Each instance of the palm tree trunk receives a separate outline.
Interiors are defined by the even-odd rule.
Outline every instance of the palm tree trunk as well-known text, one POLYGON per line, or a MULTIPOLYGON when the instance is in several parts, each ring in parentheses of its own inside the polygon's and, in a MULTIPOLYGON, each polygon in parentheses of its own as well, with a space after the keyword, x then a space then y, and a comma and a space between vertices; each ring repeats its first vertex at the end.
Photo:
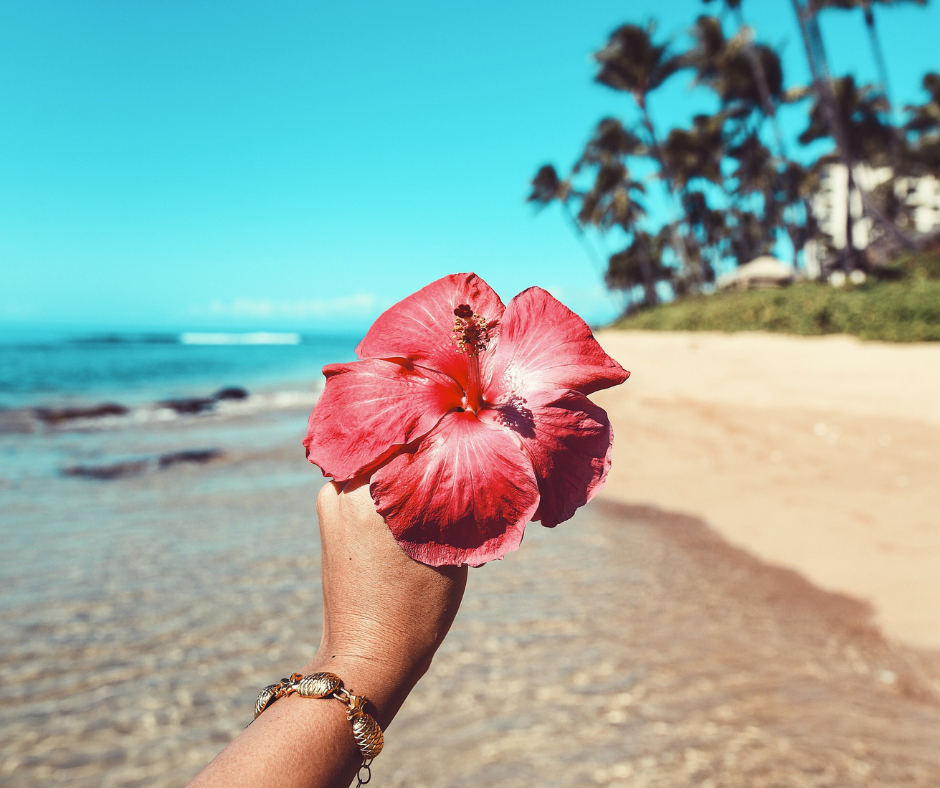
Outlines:
MULTIPOLYGON (((641 110, 644 126, 647 132, 654 158, 659 163, 670 195, 679 205, 687 224, 691 229, 691 221, 684 203, 680 197, 670 170, 667 164, 657 137, 645 100, 645 96, 638 96, 637 102, 641 110)), ((684 270, 691 273, 699 285, 703 284, 704 280, 697 264, 693 265, 692 258, 687 245, 687 237, 678 232, 673 225, 671 232, 673 239, 673 244, 684 270)))
POLYGON ((658 302, 658 297, 653 276, 652 267, 647 248, 644 244, 639 250, 640 258, 641 270, 644 280, 644 304, 648 307, 655 306, 658 302))
MULTIPOLYGON (((584 249, 593 266, 597 269, 603 281, 609 265, 605 263, 589 239, 583 228, 572 211, 567 199, 559 199, 564 213, 576 238, 584 249)), ((655 283, 652 279, 652 272, 644 270, 644 277, 648 277, 648 281, 645 285, 645 290, 651 290, 654 299, 656 298, 655 283)), ((614 307, 623 308, 623 301, 618 305, 612 295, 610 287, 604 289, 614 307)), ((654 305, 658 302, 654 300, 649 305, 654 305)))
MULTIPOLYGON (((851 175, 853 162, 849 150, 847 135, 839 116, 836 98, 829 72, 827 59, 812 6, 802 6, 800 0, 791 0, 798 21, 818 100, 825 114, 827 123, 844 165, 848 168, 850 181, 854 180, 851 175)), ((907 249, 917 249, 918 245, 878 208, 864 190, 858 189, 864 212, 868 214, 907 249)))
MULTIPOLYGON (((770 121, 774 134, 779 157, 785 161, 789 159, 781 127, 773 105, 765 73, 752 40, 748 35, 745 46, 746 55, 761 97, 762 108, 765 116, 770 121)), ((794 270, 798 269, 798 256, 799 250, 790 224, 784 218, 784 223, 794 248, 792 261, 794 270)), ((742 5, 738 3, 732 9, 740 30, 749 28, 743 15, 742 5)), ((804 199, 804 208, 808 214, 810 210, 808 202, 804 199)), ((726 6, 731 7, 733 4, 726 1, 726 6)))
POLYGON ((563 211, 569 223, 576 238, 585 250, 591 262, 598 270, 603 277, 606 267, 602 259, 595 249, 589 242, 584 230, 571 210, 570 206, 566 200, 559 200, 562 206, 563 211))
POLYGON ((856 187, 853 173, 851 166, 847 170, 846 213, 845 229, 846 235, 846 255, 843 265, 846 271, 850 272, 858 267, 858 254, 854 245, 854 219, 852 215, 852 194, 856 187))
POLYGON ((892 107, 889 88, 888 72, 882 49, 876 27, 872 0, 868 0, 863 9, 866 26, 874 58, 879 75, 883 91, 890 107, 892 107))
POLYGON ((899 176, 900 160, 900 141, 894 125, 895 120, 894 107, 891 97, 887 67, 876 26, 872 0, 867 0, 863 10, 871 48, 878 72, 883 93, 888 106, 888 116, 891 133, 889 156, 891 165, 891 171, 889 195, 889 218, 894 222, 899 208, 895 191, 895 179, 899 176))
MULTIPOLYGON (((745 50, 747 58, 760 94, 762 106, 765 116, 770 120, 774 133, 779 155, 783 158, 787 158, 786 148, 782 132, 774 108, 764 70, 749 34, 746 39, 745 50)), ((733 8, 740 31, 749 29, 745 22, 740 4, 733 8)))

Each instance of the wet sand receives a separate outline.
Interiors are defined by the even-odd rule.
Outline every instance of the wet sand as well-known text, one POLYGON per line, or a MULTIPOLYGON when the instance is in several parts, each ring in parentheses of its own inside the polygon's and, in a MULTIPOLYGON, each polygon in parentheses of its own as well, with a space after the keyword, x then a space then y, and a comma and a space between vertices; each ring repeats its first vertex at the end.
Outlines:
MULTIPOLYGON (((934 654, 883 638, 866 603, 818 589, 793 572, 769 565, 729 544, 700 518, 606 500, 594 502, 557 530, 530 526, 520 551, 474 572, 456 625, 430 670, 387 733, 387 748, 373 768, 377 786, 934 786, 940 784, 940 662, 934 654)), ((320 627, 319 558, 313 503, 320 481, 298 446, 306 412, 297 410, 230 420, 203 419, 86 434, 63 432, 2 437, 7 457, 26 450, 62 463, 74 457, 100 461, 121 453, 217 448, 220 458, 111 481, 29 474, 3 483, 0 536, 6 560, 0 570, 0 782, 5 786, 180 786, 248 723, 258 688, 302 665, 316 648, 320 627)), ((630 428, 618 421, 618 447, 629 447, 630 428)))
POLYGON ((803 338, 776 335, 661 332, 601 332, 601 343, 634 374, 622 388, 595 395, 612 416, 616 435, 613 470, 603 495, 630 504, 643 503, 700 516, 732 543, 769 562, 797 570, 820 587, 849 594, 873 604, 877 623, 890 636, 921 647, 940 648, 940 344, 906 345, 862 342, 846 337, 803 338))

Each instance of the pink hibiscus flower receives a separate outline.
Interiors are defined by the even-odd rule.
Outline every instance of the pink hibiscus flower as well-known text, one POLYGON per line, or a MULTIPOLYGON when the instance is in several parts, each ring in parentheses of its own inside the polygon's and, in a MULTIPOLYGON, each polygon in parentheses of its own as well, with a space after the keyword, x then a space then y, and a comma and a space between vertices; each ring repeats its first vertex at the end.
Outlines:
POLYGON ((534 518, 549 528, 567 520, 602 488, 609 469, 613 434, 606 412, 586 398, 589 393, 621 383, 630 375, 601 349, 585 322, 545 291, 536 287, 521 292, 505 308, 496 293, 475 274, 454 274, 434 282, 382 313, 357 348, 358 362, 325 366, 326 387, 311 415, 305 444, 308 459, 338 483, 371 474, 371 497, 402 548, 410 557, 430 565, 480 565, 519 547, 526 522, 534 518))

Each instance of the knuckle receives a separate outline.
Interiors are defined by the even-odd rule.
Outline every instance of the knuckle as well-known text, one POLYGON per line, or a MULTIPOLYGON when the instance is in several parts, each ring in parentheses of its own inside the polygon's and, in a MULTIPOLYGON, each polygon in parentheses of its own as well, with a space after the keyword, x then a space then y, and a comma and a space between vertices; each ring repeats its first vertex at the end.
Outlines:
POLYGON ((321 488, 317 496, 316 509, 318 517, 328 516, 335 510, 337 495, 334 485, 331 483, 326 483, 321 488))

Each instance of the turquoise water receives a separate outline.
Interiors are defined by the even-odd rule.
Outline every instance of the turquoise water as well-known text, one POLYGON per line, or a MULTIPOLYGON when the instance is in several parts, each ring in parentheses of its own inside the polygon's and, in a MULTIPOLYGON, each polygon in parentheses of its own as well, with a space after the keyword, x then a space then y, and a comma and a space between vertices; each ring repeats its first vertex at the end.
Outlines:
POLYGON ((323 364, 353 359, 359 336, 225 334, 195 336, 172 333, 69 332, 36 330, 28 332, 0 332, 0 408, 52 405, 64 402, 95 402, 110 400, 131 404, 183 396, 205 396, 225 386, 260 387, 270 388, 283 381, 318 381, 323 364), (200 344, 187 344, 185 338, 200 344))

